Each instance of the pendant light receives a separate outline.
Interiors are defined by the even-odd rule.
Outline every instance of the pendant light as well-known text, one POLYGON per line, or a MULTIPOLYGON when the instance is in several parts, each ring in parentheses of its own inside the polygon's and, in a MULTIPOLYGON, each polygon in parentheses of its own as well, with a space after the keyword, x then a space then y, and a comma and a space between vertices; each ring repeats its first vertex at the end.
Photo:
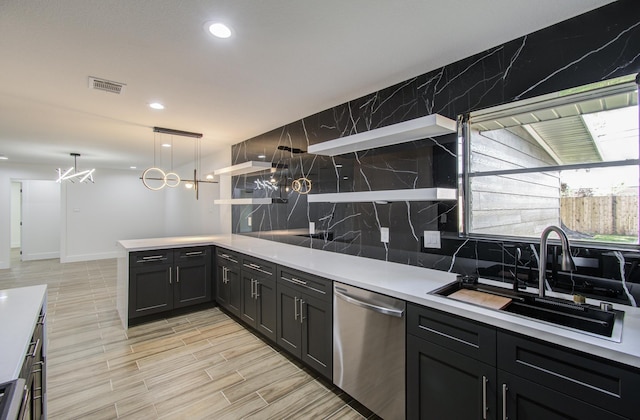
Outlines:
POLYGON ((64 170, 60 168, 57 169, 58 177, 55 182, 61 183, 66 180, 74 183, 74 179, 78 180, 81 183, 85 182, 89 182, 94 183, 93 175, 95 168, 78 172, 77 167, 77 158, 82 155, 78 153, 69 153, 74 159, 74 166, 64 170))

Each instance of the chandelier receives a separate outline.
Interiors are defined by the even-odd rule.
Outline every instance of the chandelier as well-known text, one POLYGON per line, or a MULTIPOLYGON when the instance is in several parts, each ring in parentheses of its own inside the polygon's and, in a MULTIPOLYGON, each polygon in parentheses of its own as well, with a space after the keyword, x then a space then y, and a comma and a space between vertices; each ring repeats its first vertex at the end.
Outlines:
POLYGON ((202 133, 197 133, 159 127, 153 127, 154 137, 154 162, 153 166, 146 169, 142 174, 141 179, 145 187, 153 191, 159 191, 166 187, 173 188, 178 187, 182 181, 187 189, 194 189, 197 200, 199 197, 199 184, 204 183, 218 183, 212 180, 214 176, 208 175, 206 180, 202 180, 198 179, 198 172, 200 172, 201 152, 200 140, 202 137, 202 133), (173 135, 188 137, 194 138, 194 162, 193 179, 182 179, 177 173, 173 171, 173 135), (172 136, 171 147, 171 159, 170 168, 167 172, 156 165, 156 148, 155 133, 168 134, 172 136))
POLYGON ((95 168, 82 171, 78 172, 77 167, 77 158, 81 156, 79 153, 69 153, 74 159, 74 165, 68 169, 64 170, 60 168, 57 169, 58 177, 55 182, 61 183, 66 180, 67 180, 73 183, 75 178, 81 183, 85 182, 89 182, 94 183, 93 175, 95 168))

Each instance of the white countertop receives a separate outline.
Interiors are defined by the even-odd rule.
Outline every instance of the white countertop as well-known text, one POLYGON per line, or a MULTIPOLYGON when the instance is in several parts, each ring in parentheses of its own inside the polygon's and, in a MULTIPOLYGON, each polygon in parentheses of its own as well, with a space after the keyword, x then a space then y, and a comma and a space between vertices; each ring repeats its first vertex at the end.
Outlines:
MULTIPOLYGON (((622 340, 618 343, 510 314, 429 294, 433 290, 455 281, 456 274, 403 264, 353 256, 297 246, 245 236, 228 234, 224 235, 123 240, 118 243, 126 252, 203 245, 217 245, 279 264, 354 286, 363 288, 450 313, 466 317, 507 330, 579 350, 619 362, 640 368, 640 309, 622 305, 614 304, 614 308, 625 311, 622 340)), ((599 301, 587 299, 587 303, 598 305, 599 301)), ((548 292, 549 296, 563 296, 548 292)))
POLYGON ((32 335, 40 314, 40 309, 45 303, 47 285, 34 286, 0 290, 0 340, 1 344, 0 351, 0 383, 18 378, 22 365, 31 342, 32 335))

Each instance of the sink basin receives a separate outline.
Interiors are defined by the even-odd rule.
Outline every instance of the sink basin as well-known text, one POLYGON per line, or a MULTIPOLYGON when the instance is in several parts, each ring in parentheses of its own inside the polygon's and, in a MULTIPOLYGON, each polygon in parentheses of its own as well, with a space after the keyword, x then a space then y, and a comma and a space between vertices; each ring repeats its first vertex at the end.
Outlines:
POLYGON ((577 304, 570 301, 550 297, 540 298, 535 294, 507 289, 502 287, 467 281, 454 282, 431 293, 436 295, 449 296, 459 290, 465 289, 477 291, 511 299, 510 303, 503 307, 500 311, 543 322, 612 341, 621 342, 623 311, 615 310, 602 310, 597 306, 586 304, 577 304))

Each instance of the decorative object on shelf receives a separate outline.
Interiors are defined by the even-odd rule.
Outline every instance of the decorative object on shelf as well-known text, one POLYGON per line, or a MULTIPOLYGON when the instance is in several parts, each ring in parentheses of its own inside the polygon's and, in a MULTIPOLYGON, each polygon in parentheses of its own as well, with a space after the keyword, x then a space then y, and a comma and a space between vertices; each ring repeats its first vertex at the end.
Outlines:
POLYGON ((201 157, 201 149, 200 140, 203 134, 159 127, 153 127, 154 137, 154 165, 143 172, 141 179, 145 187, 153 191, 157 191, 167 187, 173 188, 178 186, 182 181, 187 189, 194 189, 197 201, 199 198, 199 183, 218 183, 213 180, 213 176, 209 175, 203 180, 198 180, 198 172, 200 171, 201 157), (194 164, 193 179, 182 179, 177 173, 173 172, 173 137, 174 135, 194 138, 194 164), (171 163, 169 173, 156 166, 156 133, 168 134, 172 136, 171 147, 171 163), (152 186, 148 181, 162 181, 156 186, 152 186))
POLYGON ((87 182, 94 183, 93 175, 95 168, 82 171, 78 173, 77 166, 77 158, 82 155, 78 153, 69 153, 74 159, 74 165, 65 171, 60 168, 57 169, 58 177, 55 182, 62 183, 65 179, 73 183, 74 182, 74 178, 79 180, 80 183, 87 182))
POLYGON ((302 177, 297 179, 292 182, 292 190, 300 194, 307 194, 311 191, 312 187, 312 181, 306 177, 302 177))
POLYGON ((434 114, 362 132, 309 146, 309 153, 330 156, 334 156, 364 150, 392 145, 447 134, 456 133, 456 121, 437 114, 434 114))

